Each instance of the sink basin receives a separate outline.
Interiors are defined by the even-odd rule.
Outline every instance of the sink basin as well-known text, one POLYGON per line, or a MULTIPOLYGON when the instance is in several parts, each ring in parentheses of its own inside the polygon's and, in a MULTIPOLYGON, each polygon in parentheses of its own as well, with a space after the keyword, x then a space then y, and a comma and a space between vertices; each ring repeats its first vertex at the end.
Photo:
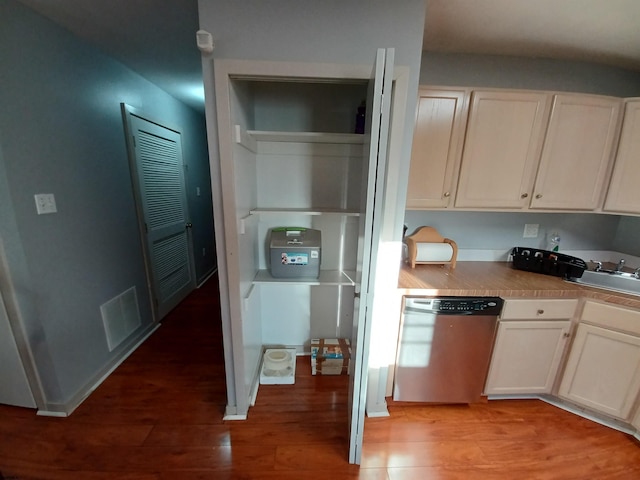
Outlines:
POLYGON ((636 278, 634 274, 628 273, 612 273, 591 271, 587 270, 583 274, 581 278, 572 278, 571 281, 588 286, 606 289, 634 295, 640 295, 640 279, 636 278))

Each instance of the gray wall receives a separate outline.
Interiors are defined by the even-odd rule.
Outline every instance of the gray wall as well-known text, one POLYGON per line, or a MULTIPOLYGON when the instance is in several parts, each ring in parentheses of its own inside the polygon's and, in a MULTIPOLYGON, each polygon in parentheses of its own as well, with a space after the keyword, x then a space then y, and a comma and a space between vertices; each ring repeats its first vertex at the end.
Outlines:
POLYGON ((419 226, 426 225, 435 227, 441 235, 454 239, 460 248, 469 249, 506 250, 515 246, 521 246, 545 249, 550 235, 557 231, 561 237, 560 250, 611 250, 618 228, 619 217, 614 215, 561 213, 504 213, 482 212, 458 212, 435 211, 427 212, 409 211, 404 215, 409 234, 419 226), (537 238, 523 238, 524 224, 539 224, 539 234, 537 238))
POLYGON ((636 256, 640 256, 640 217, 621 217, 613 244, 613 250, 630 254, 636 256))
POLYGON ((583 62, 573 62, 540 58, 507 57, 490 55, 450 54, 423 52, 420 80, 420 84, 524 89, 551 90, 608 95, 623 97, 640 96, 640 73, 607 66, 583 62))
MULTIPOLYGON (((481 249, 501 249, 518 245, 545 248, 549 231, 558 230, 562 238, 561 247, 565 249, 614 250, 637 256, 640 249, 637 240, 640 236, 640 222, 637 218, 582 213, 568 214, 534 213, 449 212, 429 212, 407 211, 404 219, 409 228, 409 233, 419 225, 429 225, 442 228, 441 234, 452 237, 462 248, 481 249), (540 236, 536 239, 522 239, 524 223, 536 223, 540 225, 540 236)), ((420 81, 420 85, 466 86, 492 88, 507 88, 577 92, 625 97, 640 96, 640 73, 616 68, 582 62, 570 62, 547 59, 474 55, 444 54, 423 51, 420 81)))
MULTIPOLYGON (((0 184, 4 187, 0 194, 0 231, 9 259, 9 273, 16 286, 16 297, 28 344, 42 381, 47 409, 66 403, 85 388, 104 367, 126 352, 108 350, 99 310, 100 305, 132 286, 136 286, 144 329, 152 322, 125 145, 120 103, 124 102, 182 129, 185 137, 185 158, 192 167, 188 180, 190 187, 201 186, 201 196, 194 200, 191 194, 194 228, 202 222, 204 228, 196 234, 196 253, 204 248, 213 253, 210 197, 205 126, 202 115, 190 109, 125 67, 14 0, 0 0, 0 73, 3 79, 0 94, 0 146, 2 150, 0 184), (54 193, 59 213, 37 216, 33 195, 37 193, 54 193)), ((200 254, 198 272, 201 276, 214 267, 214 255, 203 258, 200 254)))

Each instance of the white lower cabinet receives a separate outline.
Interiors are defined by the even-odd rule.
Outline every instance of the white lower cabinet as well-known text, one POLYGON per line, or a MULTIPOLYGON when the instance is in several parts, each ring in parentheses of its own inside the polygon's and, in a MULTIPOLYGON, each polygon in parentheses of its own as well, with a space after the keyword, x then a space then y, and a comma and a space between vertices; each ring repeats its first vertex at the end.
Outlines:
POLYGON ((568 359, 559 390, 559 396, 574 403, 621 420, 631 421, 632 410, 640 392, 640 311, 588 301, 585 305, 568 359))
POLYGON ((485 390, 485 394, 542 394, 551 392, 562 355, 569 335, 571 322, 567 320, 533 321, 500 321, 490 369, 485 390))
POLYGON ((507 298, 499 325, 485 390, 485 394, 518 394, 522 395, 551 393, 558 369, 570 334, 571 320, 578 300, 511 300, 507 298))

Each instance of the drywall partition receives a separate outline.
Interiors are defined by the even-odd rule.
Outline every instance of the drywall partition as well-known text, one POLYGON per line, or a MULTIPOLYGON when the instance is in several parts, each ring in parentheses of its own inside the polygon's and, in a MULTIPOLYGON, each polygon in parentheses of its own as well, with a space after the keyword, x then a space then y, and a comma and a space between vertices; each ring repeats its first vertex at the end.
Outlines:
MULTIPOLYGON (((372 65, 377 48, 395 48, 395 63, 405 75, 406 97, 397 102, 403 106, 392 114, 392 128, 396 133, 392 139, 384 209, 378 213, 385 216, 379 264, 385 265, 384 274, 376 277, 376 291, 389 291, 397 286, 397 263, 394 259, 394 251, 399 255, 412 134, 412 128, 402 128, 413 124, 415 104, 405 100, 417 97, 417 90, 425 9, 425 0, 411 0, 400 2, 389 2, 385 0, 361 0, 346 2, 335 0, 319 2, 311 0, 283 0, 275 3, 253 0, 236 3, 219 0, 199 0, 200 27, 212 34, 216 46, 214 52, 203 56, 203 75, 205 84, 207 121, 214 190, 214 201, 222 198, 215 192, 226 179, 220 178, 217 139, 218 123, 229 120, 216 117, 213 59, 227 59, 342 64, 372 65), (394 267, 388 267, 390 258, 394 267)), ((225 339, 225 355, 228 379, 227 385, 233 385, 232 358, 228 341, 230 337, 230 324, 228 287, 225 283, 227 274, 224 255, 220 255, 221 297, 225 339)), ((224 243, 221 205, 214 213, 218 246, 224 253, 224 243)), ((374 307, 373 324, 383 321, 385 314, 374 307)), ((233 410, 236 401, 232 387, 228 392, 229 411, 233 410)))
MULTIPOLYGON (((0 230, 7 239, 10 271, 16 285, 16 304, 43 388, 43 402, 38 408, 67 414, 88 392, 153 326, 128 164, 120 106, 124 102, 139 108, 157 118, 167 118, 180 125, 194 147, 184 151, 188 163, 206 165, 193 171, 207 172, 206 141, 202 115, 185 106, 135 73, 14 0, 0 0, 0 71, 2 75, 0 94, 0 144, 10 206, 3 202, 0 208, 9 210, 1 219, 0 230), (109 352, 99 306, 135 285, 138 296, 142 325, 113 352, 109 352), (53 193, 58 213, 37 215, 34 194, 53 193)), ((206 177, 198 180, 201 192, 198 202, 205 206, 202 217, 210 217, 209 181, 206 177)), ((213 250, 213 242, 209 239, 205 248, 213 250)))
POLYGON ((0 351, 2 354, 2 362, 0 362, 0 403, 4 403, 17 406, 36 408, 35 401, 21 356, 11 328, 3 299, 1 289, 0 291, 0 351))
POLYGON ((4 306, 10 329, 2 331, 2 335, 12 335, 22 361, 22 367, 28 379, 32 394, 37 405, 41 407, 45 404, 44 391, 59 392, 56 375, 50 368, 51 360, 43 329, 38 320, 33 293, 29 287, 31 282, 17 226, 4 164, 2 147, 0 143, 0 294, 3 298, 4 306), (42 371, 39 371, 36 365, 42 365, 42 371), (45 385, 41 384, 41 378, 45 385))

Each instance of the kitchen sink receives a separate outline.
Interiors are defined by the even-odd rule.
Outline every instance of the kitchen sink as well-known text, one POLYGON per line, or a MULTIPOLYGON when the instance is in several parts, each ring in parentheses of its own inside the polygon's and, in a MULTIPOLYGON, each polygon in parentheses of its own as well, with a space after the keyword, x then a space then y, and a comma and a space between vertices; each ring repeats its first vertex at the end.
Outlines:
POLYGON ((640 280, 633 273, 619 272, 605 272, 586 270, 583 274, 581 278, 570 278, 571 281, 588 286, 606 289, 634 295, 640 295, 640 280))

